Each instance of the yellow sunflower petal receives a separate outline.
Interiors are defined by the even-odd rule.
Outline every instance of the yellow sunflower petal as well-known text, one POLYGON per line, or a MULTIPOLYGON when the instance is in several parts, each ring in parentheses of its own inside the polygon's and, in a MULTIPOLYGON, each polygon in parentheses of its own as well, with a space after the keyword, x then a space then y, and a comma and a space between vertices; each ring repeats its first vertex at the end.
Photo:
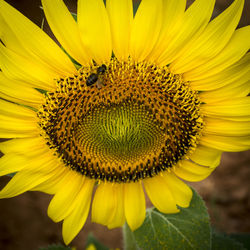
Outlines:
POLYGON ((133 182, 124 184, 124 204, 125 214, 126 220, 129 226, 133 231, 140 227, 144 220, 145 219, 146 211, 145 197, 142 186, 140 181, 138 182, 133 182))
POLYGON ((84 48, 81 41, 79 29, 77 24, 73 17, 62 0, 42 0, 42 3, 46 17, 51 29, 62 46, 74 59, 83 65, 85 65, 89 63, 91 59, 84 48))
POLYGON ((105 182, 98 185, 98 187, 95 193, 92 205, 92 221, 100 224, 107 225, 111 218, 113 217, 116 207, 115 198, 116 200, 114 189, 115 188, 113 184, 105 182))
POLYGON ((250 81, 245 80, 249 78, 250 78, 250 72, 250 70, 248 74, 249 76, 245 75, 241 78, 233 83, 220 88, 212 91, 208 91, 200 93, 200 98, 202 102, 209 103, 221 101, 240 97, 246 97, 250 92, 250 81))
POLYGON ((73 207, 72 208, 72 203, 78 194, 83 184, 84 178, 78 173, 74 171, 69 170, 67 174, 61 184, 60 189, 55 195, 52 199, 49 205, 48 210, 48 215, 53 221, 58 222, 62 220, 72 211, 73 207))
POLYGON ((106 2, 106 6, 109 17, 111 27, 112 43, 114 53, 117 58, 122 61, 128 59, 129 53, 129 45, 131 29, 131 25, 133 20, 133 7, 132 0, 119 0, 121 1, 113 0, 107 0, 106 2))
POLYGON ((41 105, 38 103, 29 102, 22 99, 20 99, 7 95, 0 91, 0 99, 7 100, 5 101, 10 101, 14 103, 16 103, 30 107, 35 108, 33 109, 38 109, 41 105))
POLYGON ((55 87, 54 79, 56 76, 50 71, 46 68, 41 65, 36 64, 34 61, 29 60, 29 59, 19 55, 10 50, 5 47, 0 43, 0 67, 2 71, 8 78, 16 80, 24 81, 30 83, 30 85, 35 87, 47 90, 53 90, 55 87))
POLYGON ((200 139, 200 143, 205 146, 211 147, 220 150, 230 152, 235 152, 244 151, 250 149, 250 136, 233 137, 233 136, 227 137, 229 136, 210 135, 208 136, 204 136, 200 139))
POLYGON ((59 48, 53 40, 43 32, 40 28, 35 25, 27 18, 11 6, 4 1, 0 0, 0 13, 8 25, 16 36, 23 47, 29 52, 33 55, 39 58, 49 65, 52 68, 63 75, 71 74, 75 72, 75 68, 73 64, 63 51, 59 48))
POLYGON ((0 114, 0 121, 1 119, 0 126, 0 138, 6 138, 25 137, 29 137, 34 136, 39 134, 38 125, 36 120, 32 118, 25 118, 25 120, 23 120, 19 118, 15 118, 3 115, 0 114))
POLYGON ((203 105, 202 105, 201 109, 204 115, 209 116, 214 116, 222 118, 233 117, 249 116, 250 114, 250 98, 248 97, 245 97, 241 98, 236 98, 228 100, 224 100, 219 102, 215 102, 203 105))
POLYGON ((137 11, 132 24, 130 44, 129 49, 129 53, 132 58, 137 61, 143 61, 146 57, 152 50, 158 38, 160 31, 162 23, 162 0, 157 0, 153 1, 149 0, 142 0, 137 11))
POLYGON ((37 185, 33 188, 32 187, 31 191, 38 191, 43 192, 49 194, 53 194, 57 193, 60 189, 60 186, 64 176, 65 176, 68 170, 68 169, 65 168, 65 166, 58 166, 58 168, 54 176, 53 176, 49 179, 45 181, 44 182, 37 185))
POLYGON ((208 147, 202 145, 198 145, 194 152, 190 157, 191 160, 200 165, 211 167, 213 168, 218 166, 220 163, 220 162, 222 151, 218 150, 208 147))
POLYGON ((223 50, 216 56, 214 58, 190 71, 183 74, 184 78, 190 81, 199 80, 218 73, 240 60, 249 49, 250 47, 250 43, 249 39, 250 35, 250 25, 236 30, 231 39, 223 50))
POLYGON ((197 165, 196 163, 190 161, 184 160, 180 162, 179 162, 177 166, 173 169, 173 172, 179 177, 183 179, 191 182, 195 182, 200 181, 208 177, 215 168, 204 166, 197 165))
POLYGON ((8 95, 17 99, 24 100, 30 103, 34 106, 36 103, 36 106, 41 104, 43 100, 43 95, 33 88, 28 85, 24 83, 19 81, 11 80, 4 76, 3 73, 0 73, 0 92, 2 92, 8 95))
POLYGON ((109 222, 107 226, 109 229, 113 229, 114 228, 123 226, 125 222, 124 203, 124 189, 123 184, 119 183, 118 184, 114 184, 115 188, 114 187, 114 191, 116 206, 114 213, 114 214, 109 222))
POLYGON ((15 34, 12 32, 10 28, 1 15, 0 16, 0 37, 5 46, 9 49, 10 49, 16 53, 17 53, 23 56, 27 54, 28 53, 20 43, 17 38, 15 34))
POLYGON ((111 56, 112 51, 112 47, 110 27, 109 19, 107 13, 106 9, 102 0, 78 0, 78 22, 81 33, 83 43, 86 50, 90 51, 93 58, 98 64, 104 63, 109 61, 111 56))
MULTIPOLYGON (((2 175, 16 172, 22 170, 22 169, 26 171, 29 170, 33 171, 40 167, 45 166, 49 162, 51 162, 55 160, 52 155, 51 152, 46 152, 43 150, 41 150, 34 148, 32 152, 28 151, 23 153, 18 151, 18 152, 13 151, 9 153, 9 152, 1 158, 1 169, 0 171, 2 175)), ((57 162, 52 162, 49 170, 52 170, 52 168, 56 167, 57 162)), ((19 139, 17 139, 12 140, 15 141, 19 139)), ((1 151, 3 149, 1 148, 0 148, 1 151)))
POLYGON ((149 55, 146 59, 150 61, 155 61, 162 53, 167 47, 169 43, 174 37, 175 36, 178 29, 179 28, 176 28, 181 22, 184 15, 186 4, 186 0, 169 0, 167 1, 163 1, 163 11, 162 26, 160 31, 159 38, 158 38, 155 46, 149 55))
POLYGON ((216 55, 223 49, 228 42, 236 28, 240 19, 241 14, 243 9, 244 0, 235 0, 228 9, 221 14, 209 23, 206 28, 203 32, 197 39, 193 39, 179 54, 177 59, 171 63, 170 67, 171 71, 179 74, 180 73, 186 72, 203 64, 216 55))
POLYGON ((172 192, 171 192, 167 182, 166 182, 164 177, 160 175, 158 175, 151 178, 147 178, 143 180, 144 186, 148 196, 155 207, 160 211, 164 213, 176 213, 180 210, 176 207, 176 202, 174 199, 172 192))
POLYGON ((206 117, 204 120, 205 122, 205 126, 203 130, 204 134, 208 135, 213 134, 211 135, 228 136, 245 136, 250 135, 250 120, 248 121, 234 121, 219 119, 210 118, 206 117))
POLYGON ((29 169, 30 170, 23 170, 14 175, 7 185, 0 191, 0 198, 8 198, 16 196, 21 194, 31 189, 37 185, 41 183, 54 176, 57 172, 54 168, 53 164, 51 162, 47 162, 47 164, 39 165, 33 166, 33 170, 29 169))
POLYGON ((193 38, 199 36, 206 26, 211 18, 215 2, 215 0, 208 1, 206 0, 196 0, 187 10, 184 15, 179 25, 176 25, 172 35, 170 40, 165 42, 165 50, 161 54, 157 61, 161 66, 166 65, 172 62, 176 57, 181 49, 193 38))
POLYGON ((1 157, 0 160, 0 176, 4 176, 5 175, 14 173, 21 170, 25 167, 25 163, 27 160, 26 158, 16 154, 11 153, 13 154, 8 154, 1 157))
POLYGON ((79 232, 85 223, 86 220, 88 215, 91 201, 93 186, 94 188, 95 181, 87 178, 85 178, 85 180, 77 197, 74 203, 74 208, 71 214, 64 219, 63 224, 63 233, 62 231, 64 242, 68 245, 79 232))
POLYGON ((3 142, 0 143, 0 150, 5 154, 11 153, 28 154, 30 153, 30 151, 39 149, 43 149, 45 145, 45 142, 43 138, 39 136, 38 137, 24 138, 22 138, 14 139, 3 142))
POLYGON ((36 118, 36 112, 35 112, 32 110, 22 106, 5 101, 0 99, 0 115, 4 115, 17 118, 25 119, 25 118, 29 119, 36 118))
POLYGON ((175 201, 179 206, 184 207, 188 207, 192 198, 192 191, 188 185, 187 185, 173 174, 174 173, 163 173, 162 177, 164 178, 167 185, 175 201))
POLYGON ((217 89, 227 85, 230 85, 242 78, 249 77, 249 73, 250 71, 249 67, 250 63, 250 53, 248 53, 244 56, 237 62, 231 66, 217 74, 195 81, 191 81, 191 86, 196 90, 203 91, 207 91, 217 89))

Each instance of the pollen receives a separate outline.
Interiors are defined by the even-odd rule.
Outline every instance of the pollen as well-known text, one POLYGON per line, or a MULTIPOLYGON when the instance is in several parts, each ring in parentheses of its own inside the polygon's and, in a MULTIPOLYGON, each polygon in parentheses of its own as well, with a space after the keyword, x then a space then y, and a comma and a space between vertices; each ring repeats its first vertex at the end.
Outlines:
POLYGON ((129 182, 151 177, 161 172, 173 168, 179 160, 186 158, 196 147, 203 126, 203 122, 200 110, 200 101, 198 97, 198 93, 190 88, 189 83, 184 81, 181 75, 175 75, 170 72, 167 66, 161 67, 146 62, 138 63, 131 60, 120 62, 114 58, 105 67, 105 71, 99 74, 100 65, 92 65, 80 68, 77 74, 63 79, 57 79, 57 91, 46 93, 45 102, 38 112, 39 122, 41 129, 41 136, 45 137, 50 148, 55 150, 55 152, 66 166, 92 179, 113 182, 129 182))

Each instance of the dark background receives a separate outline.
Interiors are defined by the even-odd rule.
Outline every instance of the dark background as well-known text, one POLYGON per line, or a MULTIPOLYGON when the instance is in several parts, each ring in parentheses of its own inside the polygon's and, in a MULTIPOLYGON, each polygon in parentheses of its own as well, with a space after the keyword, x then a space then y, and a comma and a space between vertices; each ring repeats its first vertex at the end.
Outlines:
MULTIPOLYGON (((208 207, 211 218, 212 225, 218 230, 229 233, 236 232, 250 232, 250 193, 249 189, 250 185, 250 151, 237 153, 224 153, 220 165, 210 177, 203 181, 198 183, 192 184, 205 200, 208 207)), ((55 243, 62 243, 61 230, 61 223, 56 224, 49 219, 46 212, 51 196, 37 192, 28 192, 15 198, 0 200, 0 249, 9 250, 24 250, 37 249, 55 243)), ((81 232, 70 245, 75 246, 79 249, 84 249, 86 237, 90 231, 102 242, 108 246, 114 248, 122 246, 122 237, 120 229, 108 230, 103 226, 93 223, 89 219, 81 232)), ((40 0, 6 0, 12 5, 37 24, 41 26, 44 16, 40 6, 40 0)), ((249 25, 250 1, 246 0, 244 12, 239 26, 249 25)), ((217 0, 214 16, 222 12, 232 1, 224 0, 217 0)), ((72 12, 76 12, 76 0, 66 0, 64 1, 72 12)), ((8 181, 9 177, 2 177, 0 180, 0 187, 3 187, 8 181)), ((45 20, 44 28, 46 32, 52 35, 45 20)))

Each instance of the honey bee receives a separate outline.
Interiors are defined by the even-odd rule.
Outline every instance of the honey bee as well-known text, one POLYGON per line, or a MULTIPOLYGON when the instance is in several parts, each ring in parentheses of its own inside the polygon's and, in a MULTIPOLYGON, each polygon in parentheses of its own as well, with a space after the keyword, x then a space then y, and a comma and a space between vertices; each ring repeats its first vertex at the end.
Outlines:
POLYGON ((102 88, 103 84, 102 78, 101 77, 105 72, 107 68, 108 67, 104 64, 102 64, 99 68, 98 66, 96 73, 91 73, 87 79, 86 84, 88 86, 90 86, 94 84, 95 82, 98 89, 102 88))

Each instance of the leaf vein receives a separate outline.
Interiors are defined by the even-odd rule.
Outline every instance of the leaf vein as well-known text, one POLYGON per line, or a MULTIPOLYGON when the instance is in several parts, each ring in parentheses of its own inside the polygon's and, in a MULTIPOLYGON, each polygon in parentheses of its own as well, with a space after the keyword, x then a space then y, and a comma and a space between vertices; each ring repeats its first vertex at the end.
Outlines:
POLYGON ((151 213, 153 213, 162 218, 163 220, 164 221, 165 221, 170 224, 173 228, 174 229, 182 236, 191 247, 192 248, 194 248, 193 244, 192 244, 184 234, 172 223, 162 215, 161 214, 156 212, 152 210, 151 213))

